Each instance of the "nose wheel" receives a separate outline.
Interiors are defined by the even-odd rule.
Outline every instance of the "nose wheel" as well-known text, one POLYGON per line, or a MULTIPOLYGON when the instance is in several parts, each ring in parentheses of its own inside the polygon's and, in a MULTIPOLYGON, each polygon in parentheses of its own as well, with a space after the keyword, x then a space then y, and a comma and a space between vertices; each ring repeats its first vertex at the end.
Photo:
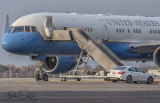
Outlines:
POLYGON ((45 72, 42 76, 42 78, 44 81, 48 81, 48 74, 46 73, 45 72))
POLYGON ((36 81, 41 81, 39 80, 48 81, 48 74, 47 73, 41 74, 41 75, 37 73, 36 76, 36 81))
POLYGON ((41 79, 39 74, 36 74, 36 81, 39 81, 41 79))
POLYGON ((48 81, 48 74, 43 71, 43 62, 39 61, 37 61, 37 64, 38 68, 36 70, 36 79, 35 77, 36 81, 44 80, 42 81, 48 81))

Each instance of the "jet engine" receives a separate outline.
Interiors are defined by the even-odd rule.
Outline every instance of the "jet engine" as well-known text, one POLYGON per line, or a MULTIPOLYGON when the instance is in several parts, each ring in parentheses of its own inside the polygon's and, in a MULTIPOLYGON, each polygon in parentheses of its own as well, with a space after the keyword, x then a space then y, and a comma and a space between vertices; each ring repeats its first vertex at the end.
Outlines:
POLYGON ((155 64, 157 67, 158 68, 160 68, 160 47, 156 49, 153 56, 153 60, 155 64))
POLYGON ((51 74, 56 74, 63 73, 67 72, 71 70, 75 67, 77 63, 77 59, 73 57, 47 57, 44 63, 44 66, 43 67, 45 72, 47 72, 51 74))

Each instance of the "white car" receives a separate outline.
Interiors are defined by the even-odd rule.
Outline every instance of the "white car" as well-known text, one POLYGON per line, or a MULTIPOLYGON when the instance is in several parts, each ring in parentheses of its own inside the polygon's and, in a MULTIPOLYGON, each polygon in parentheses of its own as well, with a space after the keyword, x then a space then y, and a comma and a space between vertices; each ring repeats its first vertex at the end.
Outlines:
POLYGON ((110 80, 114 82, 119 81, 126 81, 128 83, 135 82, 133 83, 142 82, 146 82, 148 84, 152 84, 154 80, 154 76, 152 74, 144 72, 142 69, 136 67, 128 66, 120 66, 114 69, 109 71, 107 75, 107 80, 111 81, 110 80))

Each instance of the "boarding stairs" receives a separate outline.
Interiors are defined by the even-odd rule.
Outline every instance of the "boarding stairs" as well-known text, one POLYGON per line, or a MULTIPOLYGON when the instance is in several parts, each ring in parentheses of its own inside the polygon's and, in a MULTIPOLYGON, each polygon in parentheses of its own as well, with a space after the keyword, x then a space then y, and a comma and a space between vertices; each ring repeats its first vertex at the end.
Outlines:
MULTIPOLYGON (((83 51, 87 51, 87 53, 95 59, 101 66, 107 70, 113 69, 114 68, 118 66, 124 66, 124 65, 118 57, 106 46, 101 42, 99 41, 94 40, 93 38, 82 29, 80 28, 67 28, 67 29, 72 37, 73 37, 75 41, 77 41, 79 46, 82 50, 83 51)), ((84 53, 81 53, 80 58, 81 56, 84 53)), ((79 61, 80 63, 80 60, 79 61)))

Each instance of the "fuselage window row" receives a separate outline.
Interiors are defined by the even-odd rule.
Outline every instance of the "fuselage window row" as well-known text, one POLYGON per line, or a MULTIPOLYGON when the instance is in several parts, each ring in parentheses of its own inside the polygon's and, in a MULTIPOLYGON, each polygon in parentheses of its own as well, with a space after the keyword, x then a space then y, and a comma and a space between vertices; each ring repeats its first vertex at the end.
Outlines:
POLYGON ((150 29, 150 33, 153 34, 160 34, 160 30, 154 29, 150 29))
MULTIPOLYGON (((116 32, 119 33, 125 33, 125 31, 125 29, 118 29, 117 27, 116 32)), ((133 29, 133 33, 142 33, 141 29, 133 29)), ((128 33, 131 33, 130 29, 127 29, 126 31, 128 31, 128 33)))
POLYGON ((87 32, 93 32, 93 28, 82 28, 87 32))

